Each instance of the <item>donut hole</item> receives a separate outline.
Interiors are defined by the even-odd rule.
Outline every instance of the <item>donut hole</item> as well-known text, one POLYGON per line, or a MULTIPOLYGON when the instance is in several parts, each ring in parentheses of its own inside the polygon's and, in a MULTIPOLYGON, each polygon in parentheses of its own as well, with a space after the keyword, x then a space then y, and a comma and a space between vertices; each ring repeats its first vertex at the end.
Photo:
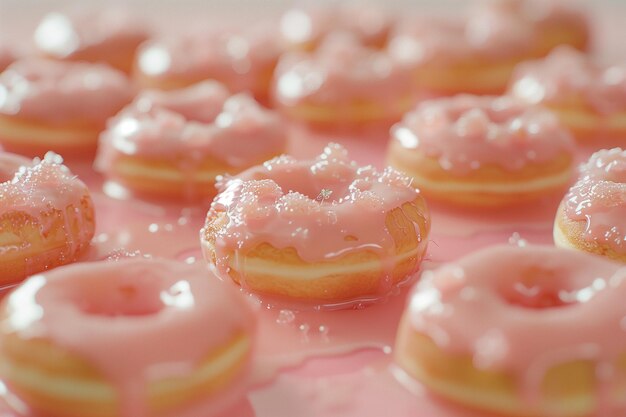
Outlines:
POLYGON ((146 316, 157 314, 162 311, 165 307, 158 290, 149 286, 140 286, 136 284, 128 283, 119 283, 121 284, 99 289, 102 291, 92 291, 88 294, 83 294, 79 304, 81 311, 89 315, 111 317, 146 316))
POLYGON ((580 300, 579 293, 585 289, 575 288, 564 272, 557 271, 538 268, 530 268, 523 271, 518 278, 503 285, 499 289, 500 296, 509 304, 518 307, 529 309, 544 309, 563 308, 577 304, 580 300))

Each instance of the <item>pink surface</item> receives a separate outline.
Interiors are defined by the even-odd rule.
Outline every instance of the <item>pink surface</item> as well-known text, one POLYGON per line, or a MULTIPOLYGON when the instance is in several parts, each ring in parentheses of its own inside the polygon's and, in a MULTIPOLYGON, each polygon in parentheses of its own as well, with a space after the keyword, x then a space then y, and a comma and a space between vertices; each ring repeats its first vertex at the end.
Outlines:
MULTIPOLYGON (((431 417, 464 417, 473 415, 433 400, 418 387, 413 386, 413 395, 389 371, 397 323, 404 307, 407 288, 401 288, 376 305, 344 311, 300 311, 248 296, 258 310, 259 326, 258 355, 255 365, 255 383, 247 398, 224 416, 266 417, 309 416, 329 417, 336 416, 357 417, 381 415, 431 417)), ((134 200, 123 201, 110 198, 101 191, 102 178, 95 174, 89 165, 77 163, 69 166, 90 185, 97 210, 98 229, 88 261, 126 255, 136 252, 186 261, 190 263, 202 262, 198 236, 208 207, 188 207, 134 200)), ((433 224, 424 269, 429 269, 479 248, 498 243, 523 245, 527 242, 550 244, 553 218, 561 196, 505 212, 476 211, 471 212, 431 205, 433 224)), ((347 148, 357 163, 381 167, 386 145, 386 137, 334 138, 347 148)), ((291 153, 298 157, 312 157, 320 153, 329 141, 327 137, 313 136, 294 128, 291 134, 291 153)), ((581 150, 577 158, 582 161, 589 156, 590 151, 581 150)))

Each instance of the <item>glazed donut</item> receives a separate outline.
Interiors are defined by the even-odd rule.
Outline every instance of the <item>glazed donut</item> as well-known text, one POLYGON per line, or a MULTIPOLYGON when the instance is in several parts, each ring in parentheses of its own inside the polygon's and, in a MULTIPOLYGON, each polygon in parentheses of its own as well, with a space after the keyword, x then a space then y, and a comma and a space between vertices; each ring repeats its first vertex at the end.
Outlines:
POLYGON ((169 90, 185 87, 207 79, 213 79, 225 84, 231 92, 249 92, 258 100, 265 103, 268 99, 268 93, 273 72, 281 50, 278 36, 265 26, 254 25, 246 28, 232 29, 191 29, 177 37, 170 37, 148 41, 139 49, 136 60, 134 73, 136 81, 143 87, 169 90))
POLYGON ((167 260, 135 258, 123 260, 76 264, 31 277, 7 297, 0 308, 0 316, 4 324, 0 334, 0 376, 9 390, 8 404, 14 407, 26 407, 29 415, 52 417, 159 417, 213 415, 212 410, 223 407, 231 389, 242 391, 253 346, 254 317, 244 298, 226 284, 214 277, 207 277, 207 269, 167 260))
POLYGON ((563 47, 557 49, 544 60, 527 62, 519 65, 516 69, 509 90, 510 94, 527 102, 541 104, 553 110, 573 133, 578 140, 591 140, 595 141, 613 138, 621 140, 626 136, 626 65, 602 66, 592 61, 588 56, 568 47, 563 47))
POLYGON ((205 81, 185 89, 166 92, 145 90, 126 108, 118 115, 109 121, 108 128, 102 134, 95 163, 96 169, 101 172, 111 181, 139 195, 176 197, 191 201, 213 197, 215 193, 214 183, 216 176, 228 173, 236 173, 285 152, 287 138, 284 126, 279 116, 273 112, 262 107, 248 95, 243 93, 231 96, 224 86, 214 81, 205 81))
POLYGON ((626 268, 601 258, 579 252, 548 247, 499 246, 479 251, 455 262, 424 273, 411 295, 399 327, 394 358, 404 371, 441 397, 468 407, 504 416, 538 416, 580 417, 587 416, 622 416, 626 410, 626 334, 621 324, 626 314, 626 268))
POLYGON ((94 207, 87 187, 62 164, 62 159, 57 155, 50 153, 42 160, 31 161, 13 154, 0 153, 0 180, 5 182, 0 183, 0 267, 0 287, 17 282, 29 275, 75 261, 89 246, 95 230, 94 207))
POLYGON ((107 119, 115 114, 132 99, 132 87, 125 74, 103 65, 35 59, 14 62, 0 76, 0 142, 5 150, 32 156, 40 156, 51 150, 67 156, 94 154, 96 148, 98 135, 104 128, 107 119))
POLYGON ((533 58, 533 41, 535 34, 531 26, 522 20, 500 15, 482 13, 460 19, 456 18, 432 16, 406 17, 399 23, 390 36, 388 50, 393 59, 408 67, 412 73, 412 87, 420 99, 454 95, 460 93, 485 94, 500 94, 504 92, 515 65, 525 60, 533 58))
POLYGON ((584 52, 589 49, 591 39, 589 22, 584 10, 576 8, 572 1, 558 0, 490 0, 484 2, 477 7, 476 13, 492 13, 496 15, 501 14, 509 18, 522 20, 528 22, 533 28, 536 34, 534 38, 534 55, 538 57, 545 56, 556 47, 562 45, 569 45, 584 52))
POLYGON ((107 7, 100 10, 85 11, 71 14, 53 12, 44 16, 35 31, 34 36, 35 47, 41 55, 47 58, 98 63, 105 63, 119 70, 129 73, 132 68, 136 50, 142 42, 148 39, 149 31, 141 21, 123 9, 107 7))
POLYGON ((421 189, 426 197, 454 204, 468 206, 503 206, 536 199, 566 188, 572 173, 574 145, 571 136, 560 124, 557 118, 547 110, 506 97, 480 97, 463 95, 450 98, 427 101, 420 104, 392 129, 387 158, 389 164, 412 177, 414 185, 421 189))
POLYGON ((360 3, 349 3, 330 6, 294 6, 282 14, 280 21, 280 32, 283 40, 287 45, 287 49, 294 50, 312 51, 317 48, 325 37, 336 31, 346 31, 357 37, 362 44, 374 48, 383 48, 386 44, 389 33, 396 19, 385 10, 373 5, 364 5, 360 3))
POLYGON ((317 50, 311 53, 295 52, 284 55, 278 64, 274 79, 273 96, 275 106, 291 119, 312 127, 325 129, 361 127, 380 124, 388 126, 399 119, 413 102, 413 97, 407 86, 410 81, 410 73, 402 66, 393 61, 385 51, 376 50, 360 45, 356 39, 350 35, 343 33, 327 37, 317 50))
POLYGON ((201 233, 201 242, 205 258, 222 278, 230 278, 246 289, 267 295, 281 297, 307 305, 345 307, 357 302, 383 298, 398 284, 406 280, 419 267, 427 245, 431 219, 420 193, 408 185, 408 179, 392 169, 377 172, 372 166, 359 167, 348 159, 346 151, 338 145, 330 144, 315 160, 297 161, 285 155, 243 172, 237 176, 223 179, 218 184, 219 193, 212 205, 201 233))
POLYGON ((554 226, 554 241, 557 246, 582 250, 606 256, 626 263, 626 151, 618 148, 614 149, 597 151, 580 169, 580 176, 577 182, 569 191, 564 198, 557 213, 554 226))

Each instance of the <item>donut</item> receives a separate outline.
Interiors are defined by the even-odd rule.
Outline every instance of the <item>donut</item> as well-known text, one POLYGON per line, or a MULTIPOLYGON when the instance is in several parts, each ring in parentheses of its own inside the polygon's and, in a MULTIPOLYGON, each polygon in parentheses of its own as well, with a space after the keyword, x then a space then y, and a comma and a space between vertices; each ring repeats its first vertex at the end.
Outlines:
POLYGON ((36 28, 33 37, 36 50, 42 56, 47 58, 76 61, 83 61, 95 63, 105 63, 119 70, 129 73, 132 68, 136 51, 140 44, 148 39, 149 32, 146 26, 136 17, 131 15, 128 11, 113 7, 109 7, 99 10, 94 10, 71 13, 52 12, 45 15, 36 28))
POLYGON ((205 81, 183 89, 164 92, 149 90, 141 92, 134 101, 109 122, 107 128, 102 134, 95 163, 96 169, 104 174, 110 182, 115 183, 138 195, 174 198, 195 201, 215 196, 214 184, 216 176, 227 173, 234 174, 280 154, 285 151, 287 139, 284 126, 279 116, 273 112, 262 107, 246 93, 231 95, 224 86, 214 81, 205 81))
POLYGON ((515 70, 508 93, 530 103, 541 104, 555 112, 580 142, 594 143, 607 139, 623 140, 626 135, 626 65, 600 65, 584 54, 569 47, 562 47, 557 49, 544 60, 534 61, 521 64, 515 70))
POLYGON ((0 153, 0 180, 5 182, 0 183, 0 268, 0 287, 23 280, 26 276, 75 261, 89 246, 95 230, 94 207, 87 187, 62 164, 62 159, 56 154, 48 153, 43 160, 32 161, 17 155, 6 153, 0 153))
POLYGON ((403 175, 389 168, 381 172, 370 166, 360 167, 349 159, 344 148, 331 143, 317 159, 299 161, 287 156, 281 156, 233 177, 224 177, 217 185, 219 191, 207 215, 206 223, 200 234, 201 244, 205 258, 220 277, 233 280, 247 290, 284 301, 310 306, 350 307, 359 302, 373 301, 386 297, 393 288, 409 279, 419 266, 427 246, 430 227, 430 217, 424 200, 403 175))
POLYGON ((167 90, 185 87, 207 79, 213 79, 225 84, 231 92, 249 92, 258 100, 265 103, 268 99, 268 93, 274 69, 279 56, 282 52, 278 36, 270 29, 263 25, 253 25, 243 28, 212 28, 190 29, 179 35, 150 40, 142 45, 137 54, 133 78, 143 87, 167 90))
POLYGON ((578 180, 564 197, 557 213, 554 225, 554 241, 557 246, 576 249, 598 254, 619 261, 626 262, 626 151, 619 148, 608 150, 601 150, 592 155, 590 159, 580 167, 580 175, 578 180))
POLYGON ((30 156, 43 156, 47 151, 52 150, 65 156, 86 156, 95 152, 99 133, 104 129, 107 119, 115 114, 132 99, 133 89, 130 82, 124 74, 105 65, 34 59, 16 61, 0 74, 0 143, 5 150, 30 156))
POLYGON ((430 391, 443 399, 486 413, 505 417, 557 416, 561 417, 620 416, 626 412, 626 334, 622 326, 626 312, 623 301, 626 294, 626 268, 608 260, 581 252, 541 246, 498 246, 479 251, 432 271, 425 272, 411 294, 399 327, 395 348, 395 360, 404 373, 416 379, 430 391))
POLYGON ((0 308, 0 316, 4 325, 0 333, 0 377, 8 389, 8 404, 15 408, 26 408, 30 415, 53 417, 156 417, 215 415, 207 411, 223 407, 226 398, 242 390, 253 347, 254 317, 245 299, 232 288, 214 277, 208 277, 206 269, 169 260, 133 258, 117 261, 104 261, 76 264, 31 277, 6 297, 0 308))
POLYGON ((502 94, 506 89, 510 76, 517 63, 533 58, 533 47, 534 31, 531 25, 522 20, 500 14, 477 13, 461 18, 446 16, 408 16, 402 19, 390 35, 388 50, 393 59, 409 68, 412 74, 412 80, 409 85, 415 92, 419 99, 425 99, 462 93, 475 94, 502 94))
POLYGON ((519 19, 528 22, 533 28, 535 32, 534 49, 534 54, 538 57, 547 55, 553 49, 561 45, 568 45, 581 51, 589 50, 591 41, 590 26, 585 10, 576 7, 574 2, 561 0, 490 0, 478 5, 476 13, 492 13, 496 15, 501 14, 513 19, 519 19))
POLYGON ((377 50, 361 45, 355 37, 345 33, 326 37, 317 50, 310 52, 294 52, 283 55, 276 69, 273 87, 273 101, 276 107, 289 118, 295 121, 317 129, 327 130, 360 128, 378 125, 390 125, 401 118, 402 114, 408 110, 413 101, 412 93, 407 86, 410 81, 410 73, 402 65, 398 65, 384 50, 377 50))
POLYGON ((345 3, 324 6, 318 5, 298 5, 289 9, 282 14, 279 25, 281 37, 289 50, 298 50, 311 51, 317 48, 325 37, 337 31, 348 32, 357 37, 362 44, 376 48, 383 48, 386 44, 389 33, 395 22, 395 17, 384 9, 371 5, 345 3))
POLYGON ((426 197, 455 205, 481 207, 495 207, 511 205, 534 200, 566 189, 572 174, 574 145, 571 136, 552 113, 538 106, 530 105, 508 97, 460 95, 452 98, 443 98, 423 102, 405 116, 401 122, 393 127, 386 160, 390 165, 412 177, 414 185, 420 188, 426 197))

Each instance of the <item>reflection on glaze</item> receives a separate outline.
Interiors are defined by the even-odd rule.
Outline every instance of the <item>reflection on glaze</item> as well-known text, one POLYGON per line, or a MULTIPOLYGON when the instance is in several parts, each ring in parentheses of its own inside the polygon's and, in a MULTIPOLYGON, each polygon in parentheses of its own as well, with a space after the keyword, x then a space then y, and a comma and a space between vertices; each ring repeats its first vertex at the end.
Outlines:
POLYGON ((528 102, 568 108, 591 106, 597 113, 610 114, 624 111, 626 107, 626 66, 622 64, 606 66, 598 64, 585 54, 569 47, 560 47, 543 60, 529 62, 520 64, 516 69, 510 89, 512 94, 528 102))
POLYGON ((580 166, 580 176, 577 182, 570 190, 564 199, 565 214, 572 220, 586 222, 585 232, 583 236, 585 240, 608 245, 615 251, 622 254, 626 253, 626 151, 619 148, 608 150, 601 150, 592 155, 588 162, 580 166))
POLYGON ((590 361, 598 370, 608 371, 591 383, 592 394, 597 400, 596 409, 608 410, 625 405, 619 404, 613 390, 623 381, 625 369, 621 368, 626 342, 626 330, 623 326, 626 316, 623 300, 626 295, 626 269, 617 264, 585 253, 539 246, 499 246, 478 252, 435 270, 423 274, 422 279, 415 287, 405 314, 414 330, 431 338, 438 347, 449 354, 465 356, 473 359, 474 367, 483 371, 504 373, 513 376, 518 392, 525 401, 535 401, 542 398, 542 383, 547 372, 557 366, 578 361, 590 361))
POLYGON ((574 147, 570 134, 563 128, 556 117, 549 111, 506 97, 481 97, 462 95, 452 98, 446 98, 420 103, 415 110, 405 115, 404 120, 392 129, 392 140, 399 144, 409 152, 418 150, 428 157, 437 159, 442 168, 461 175, 480 168, 485 165, 497 165, 509 171, 518 170, 531 163, 544 163, 564 154, 568 155, 573 153, 574 147))
POLYGON ((29 59, 15 62, 0 75, 0 115, 39 121, 55 125, 64 124, 83 126, 104 126, 106 119, 117 112, 132 99, 133 88, 130 82, 124 74, 105 65, 67 62, 37 59, 29 59))
MULTIPOLYGON (((122 417, 145 417, 155 415, 148 407, 147 396, 149 384, 171 378, 189 377, 209 355, 219 353, 219 349, 242 335, 250 337, 256 324, 249 306, 239 294, 227 285, 208 275, 205 269, 171 261, 135 258, 125 260, 78 264, 32 277, 7 297, 2 308, 4 337, 17 337, 26 343, 33 339, 44 340, 88 363, 112 386, 120 397, 118 414, 122 417)), ((198 417, 210 414, 209 409, 199 404, 200 411, 181 415, 198 417)), ((224 388, 218 397, 211 396, 200 402, 220 402, 224 388)), ((239 383, 243 383, 241 371, 234 369, 239 383)), ((183 407, 189 406, 189 401, 183 407)))

